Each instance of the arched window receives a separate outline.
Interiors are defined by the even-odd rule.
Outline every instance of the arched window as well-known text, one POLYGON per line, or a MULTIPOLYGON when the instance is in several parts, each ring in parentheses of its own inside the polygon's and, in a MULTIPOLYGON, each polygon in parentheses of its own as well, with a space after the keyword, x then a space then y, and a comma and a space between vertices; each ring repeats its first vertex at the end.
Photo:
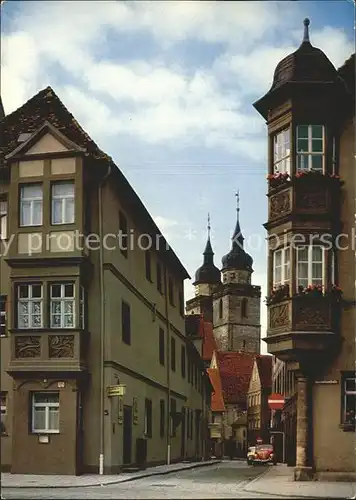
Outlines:
POLYGON ((248 299, 244 298, 241 303, 241 316, 243 317, 247 317, 247 300, 248 299))
POLYGON ((220 299, 219 304, 219 318, 222 318, 223 316, 223 306, 222 299, 220 299))

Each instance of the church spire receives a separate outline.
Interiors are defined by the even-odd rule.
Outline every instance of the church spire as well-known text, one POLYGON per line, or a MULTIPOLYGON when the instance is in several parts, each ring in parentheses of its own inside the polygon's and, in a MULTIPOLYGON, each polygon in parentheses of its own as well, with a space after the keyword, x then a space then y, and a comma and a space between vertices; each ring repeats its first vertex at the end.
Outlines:
POLYGON ((207 241, 203 255, 203 265, 196 271, 195 278, 195 285, 201 283, 212 284, 219 283, 221 279, 220 272, 218 268, 214 264, 214 254, 211 243, 210 236, 211 229, 210 220, 210 215, 208 212, 207 233, 207 241))
POLYGON ((238 269, 243 270, 252 271, 252 265, 253 261, 250 255, 245 252, 244 247, 244 238, 241 231, 239 216, 240 210, 240 200, 239 191, 235 192, 236 200, 236 209, 237 213, 235 229, 232 238, 232 246, 230 251, 222 259, 222 270, 229 269, 238 269))

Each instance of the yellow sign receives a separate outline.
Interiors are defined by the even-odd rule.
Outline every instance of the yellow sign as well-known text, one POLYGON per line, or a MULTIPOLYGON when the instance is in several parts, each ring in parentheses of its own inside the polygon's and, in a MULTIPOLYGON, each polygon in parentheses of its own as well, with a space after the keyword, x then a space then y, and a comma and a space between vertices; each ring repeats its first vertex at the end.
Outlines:
POLYGON ((125 394, 125 390, 126 386, 122 384, 119 385, 112 386, 108 386, 107 389, 107 393, 108 397, 121 396, 122 396, 125 394))

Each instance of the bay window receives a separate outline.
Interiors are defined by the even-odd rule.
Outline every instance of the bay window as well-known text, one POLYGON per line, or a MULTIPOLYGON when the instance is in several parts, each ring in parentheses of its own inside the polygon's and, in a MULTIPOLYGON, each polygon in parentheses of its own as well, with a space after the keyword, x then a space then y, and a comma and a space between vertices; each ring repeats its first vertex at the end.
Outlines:
POLYGON ((342 424, 349 426, 353 429, 355 429, 356 392, 356 373, 351 373, 349 374, 344 374, 342 381, 342 424))
POLYGON ((51 328, 75 328, 75 288, 73 283, 61 283, 59 284, 52 284, 50 287, 50 324, 51 328))
POLYGON ((322 125, 297 125, 297 171, 308 170, 314 170, 322 172, 324 168, 324 159, 325 147, 324 128, 322 125))
POLYGON ((74 182, 73 181, 69 182, 57 182, 52 185, 52 219, 51 224, 70 224, 75 222, 75 205, 74 182))
POLYGON ((30 184, 21 186, 20 193, 20 226, 37 226, 42 225, 43 211, 43 199, 42 184, 30 184))
POLYGON ((297 248, 297 287, 307 288, 309 285, 324 286, 324 255, 325 249, 320 245, 310 245, 297 248))
POLYGON ((290 247, 286 247, 274 251, 273 256, 273 286, 276 287, 289 283, 290 277, 290 247))
POLYGON ((22 285, 18 285, 17 308, 18 317, 17 318, 18 328, 30 329, 41 328, 43 327, 43 289, 41 284, 24 284, 22 285))
POLYGON ((291 157, 290 159, 291 151, 290 128, 287 128, 276 134, 273 139, 273 173, 286 173, 290 174, 290 169, 291 157))
POLYGON ((59 393, 36 392, 32 396, 32 433, 59 433, 59 393))

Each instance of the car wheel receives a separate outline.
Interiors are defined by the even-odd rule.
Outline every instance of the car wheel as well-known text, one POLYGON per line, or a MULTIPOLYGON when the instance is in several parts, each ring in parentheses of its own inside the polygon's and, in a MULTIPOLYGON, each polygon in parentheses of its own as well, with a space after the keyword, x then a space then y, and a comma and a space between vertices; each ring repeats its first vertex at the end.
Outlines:
POLYGON ((247 460, 247 465, 251 465, 251 461, 249 460, 247 460))

